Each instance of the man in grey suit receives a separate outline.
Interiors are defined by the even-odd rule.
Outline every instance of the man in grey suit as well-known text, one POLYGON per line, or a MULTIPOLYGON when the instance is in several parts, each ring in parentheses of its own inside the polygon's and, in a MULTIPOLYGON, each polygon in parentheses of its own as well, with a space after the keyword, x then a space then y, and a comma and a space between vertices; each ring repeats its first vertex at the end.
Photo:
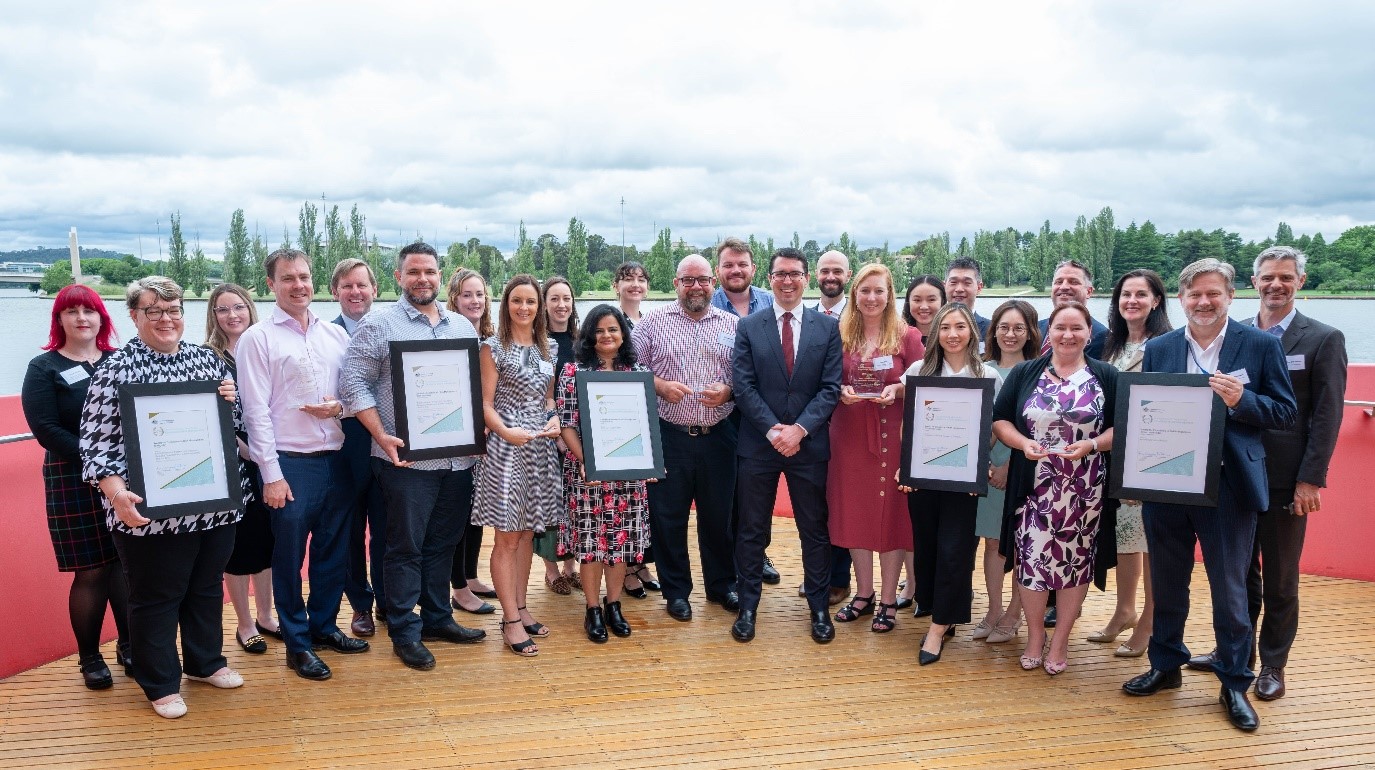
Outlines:
MULTIPOLYGON (((1263 436, 1270 493, 1269 508, 1258 517, 1256 538, 1247 583, 1248 608, 1253 627, 1264 609, 1264 621, 1259 627, 1260 673, 1255 682, 1256 697, 1269 702, 1285 694, 1284 669, 1297 631, 1299 615, 1299 563, 1306 532, 1307 513, 1321 511, 1321 493, 1341 425, 1347 372, 1347 355, 1342 332, 1297 312, 1294 297, 1306 280, 1306 255, 1288 246, 1276 246, 1265 250, 1255 259, 1252 282, 1260 295, 1262 305, 1256 319, 1244 321, 1280 339, 1298 406, 1298 418, 1292 430, 1268 430, 1263 436)), ((1214 670, 1216 652, 1189 659, 1191 669, 1214 670)))
POLYGON ((805 588, 811 616, 811 636, 820 644, 835 638, 828 608, 830 557, 826 487, 829 456, 829 420, 839 397, 842 362, 838 321, 802 304, 802 294, 808 283, 808 264, 798 249, 782 248, 770 258, 770 278, 774 293, 774 305, 741 319, 736 330, 734 360, 734 396, 742 417, 738 443, 738 527, 735 555, 740 610, 731 635, 740 642, 753 640, 762 580, 764 553, 770 539, 772 516, 780 474, 786 478, 802 548, 805 588))

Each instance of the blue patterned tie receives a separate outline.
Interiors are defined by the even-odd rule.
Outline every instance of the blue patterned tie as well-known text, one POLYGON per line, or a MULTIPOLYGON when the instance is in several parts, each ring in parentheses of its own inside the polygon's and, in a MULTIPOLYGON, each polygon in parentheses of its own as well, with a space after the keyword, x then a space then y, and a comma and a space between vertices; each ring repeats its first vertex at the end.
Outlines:
POLYGON ((1280 325, 1276 324, 1264 330, 1271 335, 1278 338, 1282 337, 1284 333, 1284 329, 1280 325))

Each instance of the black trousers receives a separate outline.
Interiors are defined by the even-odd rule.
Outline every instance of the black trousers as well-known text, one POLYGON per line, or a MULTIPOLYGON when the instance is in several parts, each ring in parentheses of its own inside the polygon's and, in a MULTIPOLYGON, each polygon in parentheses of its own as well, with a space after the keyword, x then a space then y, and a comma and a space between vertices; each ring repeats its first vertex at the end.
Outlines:
POLYGON ((913 533, 916 586, 915 597, 917 606, 931 609, 932 624, 950 625, 970 622, 975 558, 978 539, 975 531, 978 497, 966 493, 931 490, 918 490, 908 494, 908 507, 913 533))
POLYGON ((196 676, 210 676, 228 664, 223 654, 223 571, 233 549, 235 526, 227 525, 194 532, 137 536, 115 531, 112 536, 129 584, 129 628, 134 677, 150 701, 178 693, 182 672, 196 676), (182 658, 178 657, 177 640, 180 629, 182 658))
POLYGON ((804 571, 803 585, 810 610, 827 611, 831 572, 831 547, 828 528, 828 510, 826 499, 827 463, 789 464, 779 454, 777 459, 740 458, 738 479, 739 521, 735 553, 740 605, 742 609, 757 609, 762 592, 763 559, 771 538, 772 518, 780 476, 786 479, 800 541, 804 571))
POLYGON ((389 462, 374 457, 373 464, 389 508, 385 570, 388 589, 386 610, 389 636, 396 646, 420 641, 422 628, 439 628, 453 624, 449 593, 453 554, 470 520, 473 479, 471 470, 445 470, 425 471, 394 466, 389 462), (420 610, 419 617, 413 612, 418 603, 420 610))
POLYGON ((1254 628, 1264 608, 1264 617, 1259 626, 1259 659, 1262 666, 1286 667, 1290 649, 1297 633, 1299 618, 1299 564, 1306 533, 1307 516, 1295 516, 1285 508, 1293 501, 1294 489, 1281 490, 1271 489, 1270 493, 1271 509, 1258 517, 1255 543, 1247 578, 1247 597, 1249 616, 1254 628))
POLYGON ((696 504, 698 548, 706 590, 714 595, 733 590, 735 582, 734 554, 735 542, 731 522, 736 473, 736 432, 729 420, 722 420, 706 435, 691 436, 661 421, 661 432, 667 477, 648 486, 651 535, 664 599, 687 599, 694 587, 687 541, 688 523, 691 507, 696 504))
POLYGON ((483 527, 475 525, 470 525, 465 528, 462 538, 454 551, 450 582, 453 589, 457 590, 465 587, 468 580, 477 578, 477 569, 483 537, 483 527))
POLYGON ((386 544, 386 510, 380 487, 374 477, 370 456, 372 437, 356 418, 342 420, 346 440, 341 450, 347 464, 348 480, 354 487, 349 517, 348 556, 344 593, 354 612, 371 612, 375 602, 380 611, 385 605, 385 578, 383 572, 386 544), (371 530, 370 542, 364 535, 371 530))
POLYGON ((1165 671, 1181 668, 1191 655, 1183 640, 1189 609, 1189 588, 1193 571, 1195 542, 1201 547, 1212 599, 1213 624, 1218 662, 1214 671, 1225 688, 1244 692, 1255 679, 1247 663, 1255 637, 1247 612, 1246 581, 1255 539, 1257 512, 1236 509, 1225 468, 1219 488, 1219 506, 1209 507, 1145 502, 1142 513, 1148 544, 1155 604, 1152 635, 1148 652, 1152 668, 1165 671))

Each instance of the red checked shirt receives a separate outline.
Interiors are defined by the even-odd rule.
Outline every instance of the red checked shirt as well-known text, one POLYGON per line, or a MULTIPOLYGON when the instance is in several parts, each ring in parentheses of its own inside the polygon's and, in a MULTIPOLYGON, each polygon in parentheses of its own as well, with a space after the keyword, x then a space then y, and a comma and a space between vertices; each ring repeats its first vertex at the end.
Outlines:
MULTIPOLYGON (((695 320, 684 312, 679 301, 647 312, 634 326, 632 336, 639 363, 649 368, 657 378, 685 383, 698 393, 708 384, 732 382, 732 363, 737 317, 710 305, 701 320, 695 320)), ((734 408, 733 400, 714 408, 704 407, 696 396, 686 396, 677 405, 658 398, 659 417, 672 423, 685 426, 717 424, 728 416, 734 408)))

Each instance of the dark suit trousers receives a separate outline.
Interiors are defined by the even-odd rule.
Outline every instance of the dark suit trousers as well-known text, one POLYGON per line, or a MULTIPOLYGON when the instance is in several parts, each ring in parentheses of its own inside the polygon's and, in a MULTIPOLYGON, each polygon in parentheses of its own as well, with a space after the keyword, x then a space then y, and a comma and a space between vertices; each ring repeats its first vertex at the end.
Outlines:
POLYGON ((1284 508, 1292 502, 1294 490, 1272 490, 1270 492, 1271 508, 1258 518, 1255 544, 1247 580, 1247 594, 1249 614, 1253 627, 1264 609, 1264 618, 1259 627, 1259 658, 1262 665, 1284 668, 1297 631, 1299 618, 1299 564, 1306 533, 1307 516, 1295 516, 1284 508))
POLYGON ((223 653, 223 570, 233 549, 235 528, 232 524, 192 532, 135 536, 115 530, 112 537, 129 584, 129 623, 131 654, 137 664, 130 671, 150 701, 180 692, 183 667, 178 657, 177 638, 180 629, 181 649, 187 675, 209 676, 228 664, 223 653))
POLYGON ((663 599, 687 599, 693 590, 692 567, 687 544, 687 532, 691 506, 696 505, 698 548, 706 590, 714 595, 723 595, 735 585, 734 553, 735 541, 732 528, 732 513, 736 474, 736 432, 729 420, 723 420, 707 434, 692 436, 666 424, 660 424, 667 476, 648 486, 651 534, 663 599))
POLYGON ((1244 692, 1255 678, 1247 665, 1254 638, 1247 610, 1246 583, 1255 536, 1257 512, 1237 509, 1224 468, 1217 508, 1145 502, 1143 516, 1148 544, 1155 604, 1153 633, 1148 647, 1152 669, 1167 671, 1182 667, 1191 655, 1182 638, 1189 612, 1189 589, 1193 570, 1195 541, 1200 544, 1211 593, 1216 648, 1219 659, 1215 671, 1225 688, 1244 692))
POLYGON ((465 530, 462 539, 454 551, 451 575, 451 587, 456 590, 464 588, 468 580, 477 578, 477 569, 483 537, 483 527, 475 525, 469 525, 465 530))
POLYGON ((341 452, 332 452, 324 457, 298 458, 279 456, 280 467, 293 495, 281 509, 272 510, 272 527, 275 540, 272 563, 274 600, 288 653, 312 650, 311 637, 331 634, 339 630, 336 621, 343 595, 347 569, 347 543, 352 485, 347 478, 347 464, 341 452), (308 551, 310 591, 308 602, 303 596, 302 567, 308 551))
POLYGON ((735 560, 741 609, 757 609, 762 591, 763 558, 771 539, 772 519, 780 475, 786 479, 800 541, 804 571, 804 588, 810 610, 828 611, 828 598, 831 576, 831 554, 826 497, 827 463, 787 465, 780 454, 777 459, 740 458, 739 463, 738 493, 740 504, 735 560))
POLYGON ((442 470, 426 471, 394 466, 389 461, 373 458, 374 468, 389 508, 385 570, 388 589, 386 607, 389 637, 396 646, 420 641, 422 628, 441 628, 453 623, 449 592, 453 555, 470 520, 473 480, 472 470, 442 470), (420 610, 419 617, 413 612, 418 603, 420 610))
POLYGON ((908 506, 913 532, 916 583, 915 598, 918 607, 931 609, 933 622, 942 626, 970 622, 974 566, 978 539, 975 531, 978 497, 966 493, 930 490, 918 490, 908 494, 908 506))
POLYGON ((385 606, 385 597, 383 568, 386 544, 386 511, 380 488, 374 477, 370 454, 372 441, 371 436, 356 418, 342 420, 345 438, 342 449, 348 468, 348 482, 353 484, 352 510, 350 514, 347 573, 344 592, 354 612, 372 611, 375 601, 379 609, 385 606), (371 531, 371 541, 364 536, 371 531))

